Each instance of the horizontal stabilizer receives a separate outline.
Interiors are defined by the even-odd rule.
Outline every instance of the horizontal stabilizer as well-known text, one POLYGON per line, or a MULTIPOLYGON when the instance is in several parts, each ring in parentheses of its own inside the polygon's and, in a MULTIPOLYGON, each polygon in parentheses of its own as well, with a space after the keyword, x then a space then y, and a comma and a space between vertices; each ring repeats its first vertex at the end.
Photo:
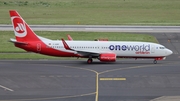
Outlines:
POLYGON ((20 42, 15 39, 10 38, 12 39, 8 40, 13 43, 26 45, 29 43, 24 42, 20 42))

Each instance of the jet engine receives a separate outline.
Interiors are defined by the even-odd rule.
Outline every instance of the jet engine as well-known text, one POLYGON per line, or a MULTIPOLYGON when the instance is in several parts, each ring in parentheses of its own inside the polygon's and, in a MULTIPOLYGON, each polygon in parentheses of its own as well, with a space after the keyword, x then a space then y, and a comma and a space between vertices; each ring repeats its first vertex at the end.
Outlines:
POLYGON ((99 60, 103 62, 115 62, 116 60, 116 54, 112 53, 104 53, 99 55, 99 60))

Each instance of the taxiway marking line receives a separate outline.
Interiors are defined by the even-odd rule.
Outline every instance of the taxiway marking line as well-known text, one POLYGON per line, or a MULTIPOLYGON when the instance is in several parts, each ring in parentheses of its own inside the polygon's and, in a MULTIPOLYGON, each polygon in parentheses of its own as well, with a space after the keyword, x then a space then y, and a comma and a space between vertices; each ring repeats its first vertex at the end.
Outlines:
POLYGON ((158 64, 154 65, 156 64, 149 65, 145 65, 135 66, 122 68, 113 69, 107 70, 100 72, 99 71, 99 75, 102 74, 110 72, 118 71, 125 70, 133 69, 144 68, 150 67, 161 66, 159 67, 166 65, 180 63, 178 62, 172 62, 172 63, 158 64))
POLYGON ((92 95, 96 93, 94 92, 85 94, 75 95, 65 96, 55 97, 51 97, 47 98, 49 97, 45 98, 34 98, 30 99, 32 98, 28 99, 16 99, 4 100, 0 100, 1 101, 32 101, 43 100, 41 101, 46 100, 54 100, 59 99, 72 98, 85 96, 92 95))
POLYGON ((98 101, 99 94, 98 96, 99 92, 99 74, 100 73, 96 72, 96 94, 95 101, 98 101))
POLYGON ((0 85, 0 87, 6 90, 13 92, 14 90, 11 89, 4 86, 0 85))
MULTIPOLYGON (((62 65, 62 66, 75 69, 85 70, 93 72, 96 74, 96 91, 94 92, 95 96, 95 101, 98 101, 99 93, 99 75, 104 73, 116 71, 117 69, 117 71, 121 70, 134 69, 142 68, 149 67, 157 66, 158 65, 153 65, 155 64, 151 65, 147 65, 135 66, 123 68, 114 69, 108 70, 102 72, 98 72, 94 70, 86 68, 79 67, 69 66, 62 65)), ((158 66, 163 66, 161 64, 159 65, 158 66)), ((60 66, 58 65, 52 65, 55 66, 60 66)), ((173 64, 171 63, 166 63, 169 64, 173 64)))
POLYGON ((110 80, 114 81, 112 80, 117 81, 121 81, 119 80, 123 81, 121 80, 126 80, 126 78, 100 78, 101 81, 109 81, 107 80, 112 81, 110 80))
MULTIPOLYGON (((96 71, 91 69, 79 67, 70 66, 62 65, 61 66, 74 69, 84 70, 88 71, 93 72, 96 74, 96 90, 95 95, 96 93, 95 101, 98 101, 99 87, 98 89, 99 85, 99 73, 96 71)), ((54 66, 60 66, 58 65, 51 65, 54 66)))

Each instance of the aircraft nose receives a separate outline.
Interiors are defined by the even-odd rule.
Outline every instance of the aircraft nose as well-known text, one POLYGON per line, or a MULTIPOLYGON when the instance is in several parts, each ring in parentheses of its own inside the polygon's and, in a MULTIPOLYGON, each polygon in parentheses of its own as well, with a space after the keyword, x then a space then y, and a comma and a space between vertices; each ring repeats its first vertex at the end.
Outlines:
POLYGON ((171 55, 173 52, 171 50, 167 49, 166 53, 167 55, 171 55))

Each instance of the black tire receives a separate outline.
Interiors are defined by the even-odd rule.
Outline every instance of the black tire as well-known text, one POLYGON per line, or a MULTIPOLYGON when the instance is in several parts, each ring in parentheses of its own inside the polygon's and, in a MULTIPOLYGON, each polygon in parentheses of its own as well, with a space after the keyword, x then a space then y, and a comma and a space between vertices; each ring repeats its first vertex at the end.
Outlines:
POLYGON ((156 64, 157 64, 157 60, 154 60, 153 63, 156 64))
POLYGON ((87 62, 89 64, 91 64, 93 60, 92 59, 88 59, 87 62))

